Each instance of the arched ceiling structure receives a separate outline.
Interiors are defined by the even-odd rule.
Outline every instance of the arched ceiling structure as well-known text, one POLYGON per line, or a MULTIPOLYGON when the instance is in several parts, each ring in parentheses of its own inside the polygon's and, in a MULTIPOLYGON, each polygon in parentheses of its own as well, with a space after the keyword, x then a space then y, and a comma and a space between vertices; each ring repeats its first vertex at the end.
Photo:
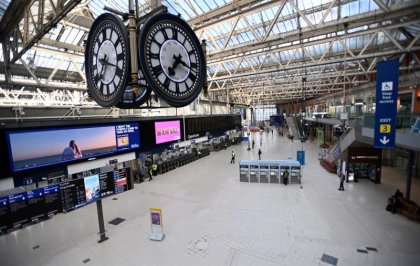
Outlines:
MULTIPOLYGON (((372 81, 378 61, 393 58, 400 59, 403 72, 415 72, 420 66, 419 54, 420 48, 420 1, 416 0, 261 0, 167 0, 160 2, 173 14, 179 13, 192 27, 199 38, 207 41, 208 82, 210 97, 240 104, 273 104, 312 99, 347 88, 361 86, 372 81)), ((86 87, 84 70, 83 44, 93 20, 103 12, 104 5, 126 13, 129 0, 4 0, 0 5, 0 40, 1 44, 0 65, 0 106, 97 106, 86 100, 86 87)), ((155 1, 137 0, 139 16, 151 12, 155 1)))

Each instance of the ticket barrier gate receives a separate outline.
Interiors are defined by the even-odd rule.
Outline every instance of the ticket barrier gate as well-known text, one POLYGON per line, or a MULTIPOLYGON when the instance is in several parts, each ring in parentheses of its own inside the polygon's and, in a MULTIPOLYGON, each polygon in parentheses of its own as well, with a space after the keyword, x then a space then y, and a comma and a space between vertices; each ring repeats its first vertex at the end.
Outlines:
POLYGON ((262 183, 268 183, 269 181, 269 165, 260 165, 259 172, 259 182, 262 183))
POLYGON ((249 182, 250 170, 249 165, 240 165, 240 182, 249 182))
POLYGON ((280 183, 280 171, 279 166, 273 165, 271 166, 270 167, 270 183, 280 183))
POLYGON ((259 165, 257 164, 252 164, 254 165, 250 165, 250 169, 249 173, 250 179, 249 177, 249 182, 254 182, 258 183, 259 181, 259 165))
POLYGON ((295 160, 260 160, 256 161, 252 160, 241 160, 239 164, 240 168, 240 181, 243 182, 268 183, 284 183, 283 177, 283 173, 287 170, 289 174, 288 177, 287 183, 300 183, 301 179, 301 166, 299 162, 295 160))

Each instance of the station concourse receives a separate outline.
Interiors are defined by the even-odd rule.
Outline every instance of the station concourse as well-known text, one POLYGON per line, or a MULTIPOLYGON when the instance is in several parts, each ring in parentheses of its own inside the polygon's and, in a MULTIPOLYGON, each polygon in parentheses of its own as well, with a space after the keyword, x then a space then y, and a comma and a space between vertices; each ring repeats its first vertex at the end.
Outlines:
MULTIPOLYGON (((118 217, 126 220, 116 226, 106 223, 107 234, 110 239, 101 244, 97 244, 97 220, 95 206, 91 205, 52 219, 0 237, 0 255, 3 265, 84 265, 83 261, 89 259, 88 265, 331 265, 320 260, 324 254, 336 258, 339 265, 418 265, 420 261, 418 249, 420 242, 420 224, 402 216, 385 211, 386 200, 395 190, 388 182, 393 182, 391 172, 383 171, 383 184, 377 185, 367 180, 346 184, 344 192, 338 191, 339 180, 335 174, 328 173, 320 166, 317 153, 319 149, 315 143, 307 142, 304 146, 307 156, 303 172, 302 185, 262 184, 239 182, 238 162, 230 164, 231 149, 236 152, 237 161, 245 159, 257 159, 257 148, 248 152, 246 144, 237 145, 211 154, 206 160, 198 160, 168 173, 155 177, 153 181, 136 184, 134 189, 112 198, 103 199, 105 222, 118 217), (162 208, 165 239, 159 242, 149 240, 150 224, 148 210, 151 206, 162 208)), ((292 142, 285 137, 264 133, 266 141, 262 144, 263 159, 270 159, 295 157, 302 143, 292 142)), ((420 187, 418 183, 412 189, 418 192, 420 187)), ((258 138, 258 134, 253 132, 252 137, 258 138)))

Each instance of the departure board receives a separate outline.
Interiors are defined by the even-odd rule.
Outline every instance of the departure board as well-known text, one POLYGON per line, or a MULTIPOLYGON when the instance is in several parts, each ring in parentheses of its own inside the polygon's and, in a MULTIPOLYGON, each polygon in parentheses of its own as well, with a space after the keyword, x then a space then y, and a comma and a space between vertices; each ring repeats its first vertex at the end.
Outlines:
POLYGON ((125 168, 117 170, 114 171, 114 172, 115 194, 120 193, 128 190, 127 182, 127 169, 125 168))
POLYGON ((18 194, 9 195, 9 202, 10 216, 11 220, 10 222, 13 228, 18 228, 22 226, 23 224, 28 222, 27 203, 27 192, 25 191, 26 192, 16 193, 18 194))
POLYGON ((102 198, 115 193, 114 173, 115 172, 105 172, 107 173, 103 173, 99 174, 100 190, 100 194, 101 198, 102 198))
POLYGON ((70 211, 74 209, 82 206, 86 204, 86 201, 84 185, 84 180, 82 179, 75 179, 77 180, 73 180, 66 182, 62 182, 60 185, 60 192, 61 204, 64 212, 65 211, 70 211))
POLYGON ((55 184, 44 187, 45 207, 44 211, 47 216, 50 217, 62 211, 61 203, 60 198, 60 185, 58 184, 55 184))
POLYGON ((9 226, 9 204, 8 197, 0 197, 0 233, 6 232, 9 226))
POLYGON ((30 222, 36 222, 44 218, 45 218, 45 210, 44 212, 45 205, 44 188, 39 188, 29 191, 27 191, 27 200, 28 208, 27 212, 28 214, 28 218, 30 222))

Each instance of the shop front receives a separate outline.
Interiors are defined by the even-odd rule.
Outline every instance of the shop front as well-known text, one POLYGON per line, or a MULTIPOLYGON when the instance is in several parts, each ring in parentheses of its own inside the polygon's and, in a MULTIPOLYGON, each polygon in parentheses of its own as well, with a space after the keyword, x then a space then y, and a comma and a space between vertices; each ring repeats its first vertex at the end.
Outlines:
POLYGON ((356 181, 361 178, 367 178, 375 183, 380 184, 381 180, 381 168, 382 150, 369 147, 362 147, 364 148, 356 147, 350 147, 348 150, 348 181, 356 181))

